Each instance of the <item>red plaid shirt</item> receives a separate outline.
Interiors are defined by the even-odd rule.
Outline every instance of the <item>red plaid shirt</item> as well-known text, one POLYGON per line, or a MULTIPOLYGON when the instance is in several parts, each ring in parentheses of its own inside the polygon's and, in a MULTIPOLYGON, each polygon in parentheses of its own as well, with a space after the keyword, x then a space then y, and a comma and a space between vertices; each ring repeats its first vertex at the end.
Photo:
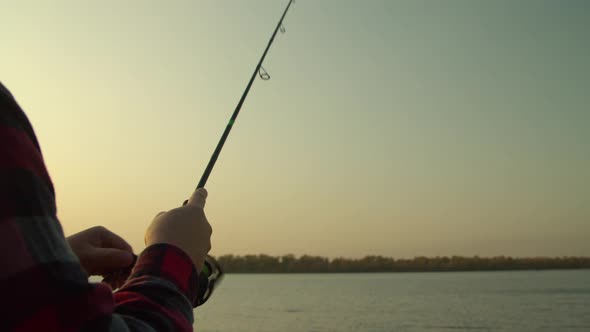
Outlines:
POLYGON ((162 244, 150 246, 143 251, 124 286, 114 293, 105 283, 90 283, 79 263, 78 259, 68 246, 56 214, 54 189, 43 160, 39 145, 29 121, 12 96, 0 82, 0 321, 0 331, 192 331, 193 317, 192 304, 195 300, 197 287, 197 272, 189 257, 182 251, 174 246, 162 244))

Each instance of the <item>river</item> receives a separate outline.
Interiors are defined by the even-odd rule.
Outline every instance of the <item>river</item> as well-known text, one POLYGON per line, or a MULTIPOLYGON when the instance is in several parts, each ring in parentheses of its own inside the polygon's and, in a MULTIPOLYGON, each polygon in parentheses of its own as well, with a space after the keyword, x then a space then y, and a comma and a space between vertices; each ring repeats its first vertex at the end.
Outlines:
POLYGON ((228 274, 207 304, 195 310, 195 327, 197 331, 212 332, 261 331, 308 332, 340 331, 344 332, 413 331, 590 331, 590 270, 561 270, 553 271, 461 272, 421 273, 325 274, 228 274))

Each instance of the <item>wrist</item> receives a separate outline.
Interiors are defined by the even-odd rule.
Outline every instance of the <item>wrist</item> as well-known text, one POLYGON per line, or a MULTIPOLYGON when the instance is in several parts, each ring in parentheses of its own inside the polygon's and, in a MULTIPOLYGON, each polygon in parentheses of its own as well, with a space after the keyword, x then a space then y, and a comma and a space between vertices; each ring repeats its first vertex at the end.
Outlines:
POLYGON ((192 304, 196 298, 198 281, 197 278, 198 274, 194 264, 190 256, 178 246, 167 243, 154 243, 147 246, 141 254, 140 254, 131 274, 130 279, 145 276, 154 276, 160 278, 166 279, 175 284, 181 292, 185 294, 192 304))
POLYGON ((153 240, 146 243, 146 249, 153 246, 165 245, 173 247, 176 250, 180 251, 189 258, 191 262, 197 270, 197 272, 201 272, 205 260, 206 254, 195 254, 190 252, 189 250, 185 249, 187 246, 177 243, 173 241, 169 241, 157 239, 153 239, 153 240))

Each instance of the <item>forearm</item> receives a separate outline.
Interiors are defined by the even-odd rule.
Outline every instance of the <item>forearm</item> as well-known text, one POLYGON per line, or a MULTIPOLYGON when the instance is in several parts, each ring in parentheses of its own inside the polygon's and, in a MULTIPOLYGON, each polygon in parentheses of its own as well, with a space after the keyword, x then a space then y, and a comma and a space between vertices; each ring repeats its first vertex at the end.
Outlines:
POLYGON ((32 128, 21 109, 11 95, 0 85, 0 292, 3 296, 0 305, 3 315, 0 325, 0 331, 50 331, 54 330, 131 331, 192 331, 192 303, 196 286, 196 272, 192 264, 183 252, 170 246, 150 247, 141 255, 129 281, 114 296, 107 284, 91 284, 65 239, 56 212, 54 191, 32 128))
POLYGON ((156 326, 158 331, 177 331, 192 330, 192 324, 194 320, 192 309, 196 297, 197 281, 197 273, 189 257, 179 248, 165 244, 157 244, 149 247, 141 254, 127 282, 114 294, 116 303, 115 312, 126 317, 133 315, 131 322, 135 323, 138 318, 143 322, 156 326), (169 317, 165 321, 161 319, 161 312, 166 312, 169 317))

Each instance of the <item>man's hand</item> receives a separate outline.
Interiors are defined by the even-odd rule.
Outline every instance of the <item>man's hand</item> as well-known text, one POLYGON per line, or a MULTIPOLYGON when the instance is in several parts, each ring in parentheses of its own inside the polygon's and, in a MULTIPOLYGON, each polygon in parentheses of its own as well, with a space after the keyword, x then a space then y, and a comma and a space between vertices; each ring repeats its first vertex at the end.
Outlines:
POLYGON ((201 271, 204 263, 205 257, 211 248, 211 239, 212 229, 205 215, 204 210, 205 201, 207 197, 207 191, 203 188, 198 188, 189 199, 187 204, 169 211, 160 213, 156 216, 147 230, 145 236, 145 242, 146 246, 161 243, 167 243, 178 247, 184 251, 192 260, 198 271, 201 271))
POLYGON ((72 250, 78 257, 83 268, 88 275, 100 275, 104 276, 119 270, 130 267, 133 263, 134 259, 132 248, 125 240, 101 226, 96 226, 68 237, 67 240, 72 250))

